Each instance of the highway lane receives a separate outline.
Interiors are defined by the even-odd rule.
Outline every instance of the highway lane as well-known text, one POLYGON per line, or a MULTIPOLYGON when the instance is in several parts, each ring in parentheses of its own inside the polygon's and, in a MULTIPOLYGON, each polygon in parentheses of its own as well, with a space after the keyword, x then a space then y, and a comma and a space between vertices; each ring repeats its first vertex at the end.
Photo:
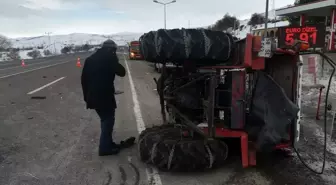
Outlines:
MULTIPOLYGON (((289 159, 276 158, 260 160, 257 168, 241 169, 239 157, 222 168, 211 172, 191 174, 152 173, 154 169, 145 165, 138 160, 136 147, 124 150, 119 156, 101 157, 97 155, 99 134, 100 130, 98 117, 93 111, 85 109, 80 84, 80 78, 81 68, 76 67, 76 56, 68 56, 59 61, 58 65, 40 69, 0 79, 0 117, 3 121, 0 125, 0 184, 11 184, 15 185, 24 184, 88 184, 93 185, 110 184, 169 185, 173 184, 184 185, 206 184, 211 185, 239 184, 243 185, 256 184, 264 185, 271 184, 331 184, 327 177, 314 175, 302 166, 297 158, 289 159), (61 63, 63 60, 72 62, 61 63)), ((114 136, 117 141, 130 136, 137 136, 142 123, 147 127, 162 123, 160 115, 158 98, 153 78, 159 76, 148 63, 141 61, 125 61, 122 55, 119 60, 128 70, 128 75, 124 78, 116 78, 116 89, 124 93, 117 95, 118 108, 116 115, 116 122, 114 136)), ((331 177, 334 172, 330 166, 335 158, 328 158, 329 166, 327 173, 331 177)), ((11 69, 5 74, 18 73, 11 69)), ((85 55, 81 56, 84 62, 85 55)), ((319 152, 310 151, 314 154, 319 152)))
MULTIPOLYGON (((126 150, 119 156, 115 156, 102 158, 98 156, 98 141, 100 129, 98 117, 93 111, 86 110, 82 97, 82 93, 80 85, 80 77, 81 69, 76 67, 75 62, 66 63, 47 68, 0 79, 0 117, 3 122, 0 126, 0 184, 20 184, 24 183, 31 184, 106 184, 111 176, 111 184, 134 183, 138 177, 142 184, 148 184, 144 165, 137 160, 136 147, 126 150), (39 99, 30 99, 35 96, 39 99)), ((132 101, 128 77, 121 79, 116 79, 116 88, 125 92, 117 97, 118 105, 115 133, 116 140, 120 140, 130 136, 137 136, 138 131, 132 109, 132 101)), ((71 60, 70 57, 64 60, 71 60)))
POLYGON ((78 57, 82 59, 81 62, 83 63, 86 56, 87 56, 91 53, 89 51, 88 53, 84 53, 72 54, 66 55, 54 56, 47 58, 41 58, 34 60, 29 60, 25 61, 25 66, 22 66, 20 61, 14 61, 6 62, 3 64, 0 63, 0 79, 9 77, 15 75, 32 71, 46 68, 61 64, 68 62, 71 62, 76 64, 77 60, 78 57))
MULTIPOLYGON (((82 53, 75 53, 77 54, 71 53, 72 54, 63 55, 51 56, 46 58, 30 59, 26 59, 24 60, 26 67, 38 65, 42 65, 46 63, 51 63, 60 61, 64 61, 64 59, 69 58, 74 58, 78 59, 75 57, 85 56, 86 54, 86 52, 82 53)), ((16 68, 20 68, 22 63, 22 60, 16 60, 12 61, 6 61, 0 62, 0 72, 6 70, 14 69, 16 68)))

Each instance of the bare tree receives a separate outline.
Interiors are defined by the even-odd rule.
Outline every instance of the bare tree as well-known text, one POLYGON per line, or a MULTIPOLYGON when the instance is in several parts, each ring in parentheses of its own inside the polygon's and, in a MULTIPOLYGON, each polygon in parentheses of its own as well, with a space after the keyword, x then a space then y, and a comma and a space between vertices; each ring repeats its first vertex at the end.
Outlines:
POLYGON ((238 29, 240 25, 240 23, 238 19, 234 16, 229 15, 228 13, 224 15, 223 18, 217 21, 216 22, 214 25, 208 27, 208 29, 220 31, 222 31, 226 30, 231 27, 234 30, 238 29))
POLYGON ((19 60, 20 59, 19 50, 20 49, 10 49, 8 53, 7 52, 7 57, 13 60, 19 60))
POLYGON ((257 25, 265 23, 266 19, 264 15, 256 13, 252 14, 250 19, 248 23, 248 25, 251 25, 252 27, 257 25))
POLYGON ((8 38, 2 35, 0 35, 0 50, 5 50, 13 46, 12 45, 12 44, 8 38))

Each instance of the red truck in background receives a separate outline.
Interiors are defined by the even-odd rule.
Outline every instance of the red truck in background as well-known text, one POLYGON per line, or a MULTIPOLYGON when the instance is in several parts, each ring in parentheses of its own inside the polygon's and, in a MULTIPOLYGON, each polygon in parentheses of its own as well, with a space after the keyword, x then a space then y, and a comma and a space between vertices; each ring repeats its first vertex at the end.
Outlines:
POLYGON ((141 59, 139 60, 143 59, 143 57, 140 52, 140 42, 138 41, 131 41, 129 45, 129 59, 133 60, 136 59, 141 59))

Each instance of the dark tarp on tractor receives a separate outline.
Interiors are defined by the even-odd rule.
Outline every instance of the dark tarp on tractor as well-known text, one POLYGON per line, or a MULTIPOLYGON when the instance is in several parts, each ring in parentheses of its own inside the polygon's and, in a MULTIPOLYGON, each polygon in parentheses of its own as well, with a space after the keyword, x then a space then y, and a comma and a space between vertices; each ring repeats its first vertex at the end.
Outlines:
POLYGON ((255 135, 256 139, 257 149, 263 151, 269 151, 273 149, 275 145, 280 143, 285 140, 286 141, 290 140, 289 131, 290 126, 297 117, 297 114, 299 110, 298 106, 291 101, 287 96, 283 88, 274 81, 271 76, 266 73, 262 72, 258 72, 257 82, 254 89, 252 100, 251 111, 246 125, 248 131, 256 133, 250 133, 251 135, 255 135))

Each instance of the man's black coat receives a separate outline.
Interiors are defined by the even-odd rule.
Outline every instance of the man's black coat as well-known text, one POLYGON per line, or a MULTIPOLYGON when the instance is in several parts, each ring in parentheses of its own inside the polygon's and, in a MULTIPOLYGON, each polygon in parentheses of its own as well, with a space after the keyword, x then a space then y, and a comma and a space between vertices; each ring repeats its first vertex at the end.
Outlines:
POLYGON ((115 93, 114 83, 115 75, 122 77, 124 77, 126 73, 125 68, 120 64, 117 56, 116 55, 115 50, 107 48, 101 48, 95 53, 86 59, 83 69, 81 77, 81 81, 84 98, 84 100, 88 109, 112 109, 117 107, 114 93, 115 93))

